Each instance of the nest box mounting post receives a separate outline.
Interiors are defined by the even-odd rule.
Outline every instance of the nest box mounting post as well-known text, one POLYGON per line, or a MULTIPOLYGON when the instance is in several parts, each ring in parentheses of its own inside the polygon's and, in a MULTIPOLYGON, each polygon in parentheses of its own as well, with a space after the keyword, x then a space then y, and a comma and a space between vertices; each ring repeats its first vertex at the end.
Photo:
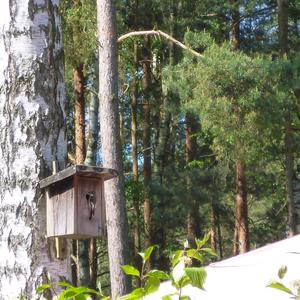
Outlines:
POLYGON ((106 221, 104 191, 104 181, 117 176, 117 170, 81 165, 73 165, 40 181, 40 187, 46 189, 47 209, 47 237, 62 237, 74 239, 83 239, 97 237, 102 237, 106 235, 106 221))

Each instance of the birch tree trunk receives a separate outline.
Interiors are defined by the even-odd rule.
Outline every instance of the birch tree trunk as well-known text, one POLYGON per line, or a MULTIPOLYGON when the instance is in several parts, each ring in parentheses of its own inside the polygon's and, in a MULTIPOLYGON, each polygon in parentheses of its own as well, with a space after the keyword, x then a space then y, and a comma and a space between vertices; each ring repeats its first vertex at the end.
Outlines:
POLYGON ((63 55, 61 39, 59 12, 59 0, 35 1, 27 0, 1 1, 0 35, 0 208, 0 299, 17 299, 21 295, 26 299, 34 299, 36 286, 50 275, 54 281, 60 276, 68 276, 66 260, 59 261, 49 257, 46 237, 46 222, 45 199, 42 192, 39 188, 39 180, 51 174, 51 162, 56 159, 63 165, 66 153, 64 99, 65 95, 63 80, 63 55))
POLYGON ((119 113, 117 65, 117 46, 116 23, 114 0, 97 0, 97 14, 98 26, 99 48, 99 90, 100 112, 100 119, 103 165, 106 167, 116 169, 120 175, 116 178, 105 182, 105 193, 107 222, 108 244, 112 299, 128 292, 130 287, 128 279, 121 270, 121 266, 128 263, 129 250, 128 243, 128 230, 125 204, 122 155, 121 149, 119 125, 119 113))

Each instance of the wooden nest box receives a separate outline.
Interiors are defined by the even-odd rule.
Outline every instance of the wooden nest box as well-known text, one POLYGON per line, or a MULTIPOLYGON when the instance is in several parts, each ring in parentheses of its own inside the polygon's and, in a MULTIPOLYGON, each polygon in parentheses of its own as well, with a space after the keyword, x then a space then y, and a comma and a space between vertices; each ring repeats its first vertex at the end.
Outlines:
POLYGON ((81 239, 105 236, 106 228, 105 202, 104 195, 104 181, 117 176, 116 170, 80 165, 74 165, 63 170, 44 179, 40 183, 40 187, 46 189, 47 213, 47 237, 62 237, 74 239, 81 239))

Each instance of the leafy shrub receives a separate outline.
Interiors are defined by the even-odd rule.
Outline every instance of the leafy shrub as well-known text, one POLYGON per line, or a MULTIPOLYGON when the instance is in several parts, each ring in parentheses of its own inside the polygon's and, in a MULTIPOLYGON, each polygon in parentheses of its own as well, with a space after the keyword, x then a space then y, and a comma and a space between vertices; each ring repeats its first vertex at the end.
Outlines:
MULTIPOLYGON (((131 265, 124 265, 122 268, 125 274, 139 279, 140 287, 136 288, 129 294, 121 297, 122 300, 135 300, 142 299, 147 295, 153 293, 159 289, 161 282, 171 280, 176 291, 169 295, 163 297, 164 300, 170 300, 172 297, 177 295, 179 300, 184 300, 191 299, 187 296, 182 294, 182 288, 189 284, 202 290, 203 288, 206 277, 206 272, 204 268, 200 267, 192 267, 193 261, 197 261, 202 265, 207 257, 213 257, 217 255, 209 248, 205 248, 205 244, 209 241, 209 235, 205 235, 203 239, 195 239, 196 244, 196 248, 183 247, 185 249, 176 251, 171 258, 172 269, 170 274, 160 270, 154 269, 146 271, 146 265, 150 258, 156 246, 151 246, 143 252, 139 253, 143 261, 141 271, 131 265)), ((81 300, 89 299, 93 296, 99 299, 106 300, 111 298, 103 295, 100 286, 98 287, 98 291, 85 287, 75 287, 68 283, 64 282, 58 282, 56 287, 61 287, 65 289, 58 294, 54 283, 50 283, 41 285, 37 288, 37 293, 42 294, 47 290, 49 290, 55 295, 58 300, 64 300, 68 299, 81 300)))

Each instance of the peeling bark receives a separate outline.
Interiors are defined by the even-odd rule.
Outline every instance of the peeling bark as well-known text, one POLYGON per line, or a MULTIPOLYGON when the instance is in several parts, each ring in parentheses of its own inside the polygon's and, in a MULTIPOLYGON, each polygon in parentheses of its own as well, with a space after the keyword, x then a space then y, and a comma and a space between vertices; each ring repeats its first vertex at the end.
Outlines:
POLYGON ((66 151, 65 128, 63 68, 63 56, 61 38, 58 0, 37 1, 27 0, 13 0, 1 2, 2 16, 0 20, 0 199, 0 299, 16 299, 21 295, 26 299, 33 299, 35 295, 35 287, 41 283, 49 273, 54 281, 60 276, 68 276, 66 259, 61 261, 49 257, 45 235, 46 231, 46 223, 45 198, 38 184, 41 179, 51 174, 51 161, 58 160, 62 166, 65 160, 66 151))

